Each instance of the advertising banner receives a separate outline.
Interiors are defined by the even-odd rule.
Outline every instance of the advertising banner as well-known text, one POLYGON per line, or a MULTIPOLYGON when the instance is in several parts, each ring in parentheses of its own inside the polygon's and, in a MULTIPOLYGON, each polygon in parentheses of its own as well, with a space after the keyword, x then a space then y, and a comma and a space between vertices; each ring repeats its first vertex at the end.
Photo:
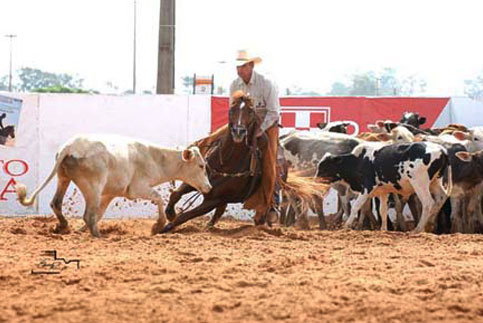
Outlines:
POLYGON ((9 146, 15 146, 15 140, 16 134, 18 127, 18 123, 21 110, 22 106, 22 100, 20 99, 8 97, 9 96, 0 95, 0 145, 9 146))

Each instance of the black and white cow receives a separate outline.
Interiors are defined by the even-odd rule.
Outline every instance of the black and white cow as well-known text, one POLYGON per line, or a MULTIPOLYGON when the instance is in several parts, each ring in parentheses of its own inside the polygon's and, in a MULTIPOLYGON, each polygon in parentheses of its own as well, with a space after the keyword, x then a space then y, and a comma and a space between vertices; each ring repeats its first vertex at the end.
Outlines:
POLYGON ((321 130, 325 132, 330 132, 347 134, 348 132, 348 126, 352 124, 352 122, 348 121, 333 121, 335 122, 321 123, 317 123, 317 127, 321 130))
POLYGON ((422 125, 426 122, 426 118, 424 117, 420 117, 418 113, 414 112, 404 112, 402 116, 400 123, 409 125, 419 129, 421 125, 422 125))
POLYGON ((448 160, 446 149, 439 145, 432 143, 420 142, 422 143, 401 143, 390 145, 383 145, 371 143, 365 143, 357 146, 351 153, 337 156, 327 153, 318 164, 317 176, 324 179, 330 183, 343 183, 349 186, 352 191, 360 193, 353 205, 346 226, 351 227, 360 209, 370 197, 377 197, 381 198, 380 209, 383 230, 387 230, 387 202, 389 193, 396 193, 404 197, 408 197, 415 193, 419 198, 423 207, 422 216, 414 232, 427 231, 432 224, 435 216, 449 195, 452 189, 451 170, 448 160), (447 189, 443 185, 443 175, 448 180, 447 189))
POLYGON ((483 233, 483 216, 481 208, 481 195, 483 179, 483 151, 474 152, 472 153, 464 150, 460 147, 453 147, 453 151, 455 157, 452 162, 454 173, 454 188, 451 198, 452 220, 451 232, 483 233))
POLYGON ((483 185, 483 176, 482 169, 479 164, 479 154, 475 152, 483 150, 483 129, 477 127, 471 129, 467 132, 455 131, 453 135, 425 136, 425 140, 437 143, 441 145, 447 149, 450 163, 452 167, 453 179, 453 188, 450 199, 451 209, 451 232, 457 232, 474 233, 482 230, 483 220, 483 214, 480 204, 483 185), (459 154, 472 157, 462 161, 462 158, 457 157, 459 154))
MULTIPOLYGON (((323 156, 329 152, 337 155, 351 152, 356 146, 363 142, 363 141, 352 136, 343 134, 328 132, 314 134, 301 132, 297 132, 291 134, 280 140, 280 145, 284 151, 285 158, 289 163, 293 170, 300 171, 302 175, 309 176, 315 176, 318 163, 323 156)), ((345 185, 334 185, 333 187, 338 193, 339 201, 338 206, 339 206, 337 214, 334 218, 342 219, 343 214, 349 215, 350 206, 349 201, 353 197, 345 185)), ((317 211, 319 218, 319 226, 322 228, 325 224, 322 206, 322 201, 315 202, 321 206, 317 211)))

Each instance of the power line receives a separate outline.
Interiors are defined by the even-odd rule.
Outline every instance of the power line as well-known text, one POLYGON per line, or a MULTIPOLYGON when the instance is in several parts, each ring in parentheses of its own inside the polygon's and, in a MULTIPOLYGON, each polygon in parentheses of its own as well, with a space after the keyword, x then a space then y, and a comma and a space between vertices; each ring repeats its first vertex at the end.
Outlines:
POLYGON ((12 50, 13 38, 17 37, 18 36, 13 34, 9 34, 4 36, 10 38, 10 51, 9 70, 9 82, 8 91, 11 92, 12 92, 12 50))

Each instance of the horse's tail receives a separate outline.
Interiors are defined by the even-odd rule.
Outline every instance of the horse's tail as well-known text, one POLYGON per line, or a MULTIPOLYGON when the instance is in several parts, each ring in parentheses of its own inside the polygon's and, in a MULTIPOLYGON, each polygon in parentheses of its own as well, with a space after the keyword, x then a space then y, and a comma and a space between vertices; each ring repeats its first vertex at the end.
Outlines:
POLYGON ((45 186, 50 182, 57 172, 60 165, 64 159, 67 155, 69 150, 67 146, 57 154, 56 158, 56 162, 53 169, 49 175, 41 185, 41 186, 37 188, 29 198, 27 198, 27 189, 24 184, 18 183, 15 186, 15 188, 19 202, 24 206, 31 206, 35 201, 36 197, 45 186))
POLYGON ((318 178, 302 176, 293 173, 289 173, 286 182, 283 182, 281 186, 287 204, 296 207, 302 215, 310 209, 314 210, 316 207, 315 203, 320 202, 327 194, 330 188, 330 186, 321 182, 318 178))

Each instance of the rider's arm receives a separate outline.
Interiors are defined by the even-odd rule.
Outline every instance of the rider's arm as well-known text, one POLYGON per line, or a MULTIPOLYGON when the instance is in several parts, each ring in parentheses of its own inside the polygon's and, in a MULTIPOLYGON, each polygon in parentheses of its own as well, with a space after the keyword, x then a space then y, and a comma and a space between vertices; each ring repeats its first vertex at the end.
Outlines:
POLYGON ((267 114, 266 114, 265 118, 260 127, 263 132, 265 131, 279 120, 279 115, 280 107, 277 87, 271 82, 265 86, 265 93, 264 93, 266 105, 267 114))

